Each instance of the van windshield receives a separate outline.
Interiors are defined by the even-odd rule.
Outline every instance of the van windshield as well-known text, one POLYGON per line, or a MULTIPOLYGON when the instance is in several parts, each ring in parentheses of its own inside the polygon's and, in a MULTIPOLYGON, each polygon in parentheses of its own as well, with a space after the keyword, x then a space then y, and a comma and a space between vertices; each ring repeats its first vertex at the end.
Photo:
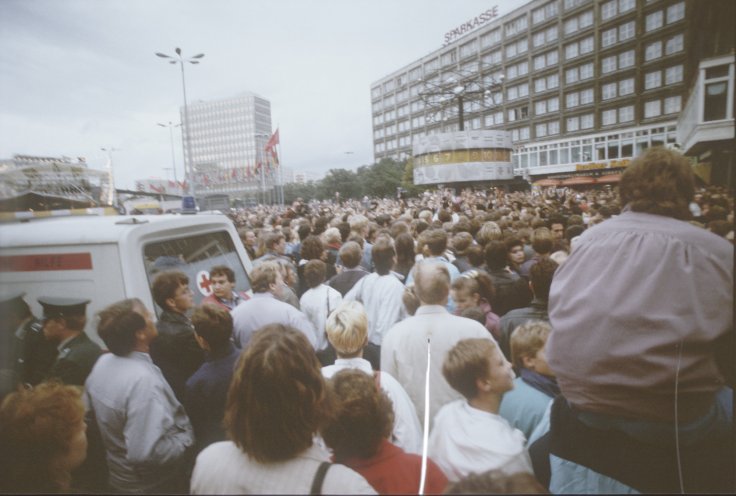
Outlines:
MULTIPOLYGON (((209 271, 213 266, 224 265, 233 270, 235 277, 235 291, 242 292, 250 290, 250 281, 238 255, 232 240, 227 231, 202 234, 149 243, 144 246, 144 256, 149 287, 152 287, 153 281, 158 273, 166 271, 181 271, 189 277, 189 284, 194 294, 195 305, 201 304, 202 300, 212 293, 209 271)), ((160 317, 161 310, 156 304, 156 314, 160 317)))

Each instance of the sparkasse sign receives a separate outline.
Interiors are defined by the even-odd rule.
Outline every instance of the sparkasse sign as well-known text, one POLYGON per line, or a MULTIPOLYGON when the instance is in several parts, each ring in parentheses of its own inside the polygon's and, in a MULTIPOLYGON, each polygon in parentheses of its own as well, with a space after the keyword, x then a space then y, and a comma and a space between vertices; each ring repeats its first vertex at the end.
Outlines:
POLYGON ((445 33, 443 47, 463 36, 478 27, 490 21, 498 16, 498 6, 494 6, 475 17, 455 28, 445 33))

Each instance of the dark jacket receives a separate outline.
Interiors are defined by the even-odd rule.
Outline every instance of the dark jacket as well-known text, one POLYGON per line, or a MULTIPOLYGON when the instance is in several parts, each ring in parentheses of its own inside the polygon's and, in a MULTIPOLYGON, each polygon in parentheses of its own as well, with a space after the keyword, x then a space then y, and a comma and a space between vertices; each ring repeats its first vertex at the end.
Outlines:
POLYGON ((509 271, 505 269, 489 270, 488 273, 493 283, 495 293, 492 301, 490 302, 494 312, 500 317, 504 315, 510 310, 528 306, 532 298, 532 294, 526 279, 519 276, 517 273, 509 271))
POLYGON ((85 381, 96 361, 102 352, 100 347, 95 343, 89 339, 86 333, 82 332, 66 343, 59 353, 48 374, 48 378, 58 378, 65 384, 83 386, 85 381))
POLYGON ((369 273, 360 266, 353 269, 346 269, 329 279, 328 285, 340 292, 343 298, 361 278, 369 274, 369 273))
POLYGON ((197 451, 200 451, 210 444, 227 439, 222 425, 228 389, 231 381, 236 363, 240 353, 232 344, 228 344, 227 348, 215 353, 209 353, 205 363, 186 381, 186 396, 184 404, 194 429, 197 442, 197 451))
POLYGON ((185 392, 185 384, 187 380, 204 362, 204 352, 199 346, 194 336, 194 328, 189 318, 182 314, 168 311, 163 311, 157 323, 158 336, 150 345, 150 355, 154 363, 158 366, 180 402, 184 402, 185 392))

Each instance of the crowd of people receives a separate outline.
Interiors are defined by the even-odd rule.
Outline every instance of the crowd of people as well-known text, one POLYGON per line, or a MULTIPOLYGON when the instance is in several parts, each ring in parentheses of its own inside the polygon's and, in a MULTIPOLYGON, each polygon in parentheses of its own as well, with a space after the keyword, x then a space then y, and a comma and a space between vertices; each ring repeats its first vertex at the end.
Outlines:
POLYGON ((322 494, 733 492, 736 487, 733 426, 733 197, 719 187, 696 188, 689 163, 678 153, 653 147, 628 166, 619 187, 587 190, 549 188, 510 193, 500 189, 427 192, 415 198, 295 202, 287 207, 262 205, 230 214, 252 263, 248 281, 236 281, 232 268, 222 265, 209 269, 213 293, 196 306, 187 275, 172 269, 157 273, 151 287, 159 318, 137 297, 112 304, 94 317, 104 351, 84 334, 86 301, 73 298, 42 298, 43 320, 34 319, 22 294, 6 295, 1 303, 4 332, 16 335, 22 366, 10 388, 4 375, 0 419, 0 492, 83 492, 229 494, 269 493, 322 494))

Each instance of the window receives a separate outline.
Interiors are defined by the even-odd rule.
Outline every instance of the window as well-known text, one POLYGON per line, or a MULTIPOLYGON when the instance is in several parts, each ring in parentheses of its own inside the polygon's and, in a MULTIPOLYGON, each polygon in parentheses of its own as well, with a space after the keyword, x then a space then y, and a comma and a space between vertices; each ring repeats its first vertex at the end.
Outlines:
POLYGON ((667 25, 672 23, 680 20, 684 18, 685 14, 685 2, 679 2, 679 3, 672 5, 667 8, 667 25))
POLYGON ((668 55, 683 51, 684 47, 684 37, 682 33, 670 38, 666 40, 665 45, 665 54, 668 55))
MULTIPOLYGON (((179 257, 183 264, 176 268, 188 276, 190 286, 194 287, 194 301, 198 306, 204 297, 196 288, 199 272, 215 265, 226 265, 233 270, 237 283, 236 288, 238 292, 250 290, 249 279, 238 255, 232 240, 225 230, 211 233, 196 235, 162 241, 156 241, 144 245, 143 252, 146 262, 145 266, 151 271, 154 267, 154 262, 159 258, 173 255, 179 257)), ((154 276, 153 272, 146 272, 150 284, 154 276)), ((155 310, 159 310, 156 305, 155 310)))
POLYGON ((606 100, 614 98, 617 96, 617 83, 612 83, 602 85, 602 100, 606 100))
POLYGON ((601 70, 602 74, 606 74, 617 70, 617 56, 615 55, 614 55, 603 58, 601 61, 601 70))
POLYGON ((564 8, 566 11, 589 2, 591 0, 564 0, 564 8))
POLYGON ((592 88, 591 88, 580 91, 580 103, 581 105, 585 105, 593 103, 594 96, 594 92, 592 88))
POLYGON ((635 64, 635 51, 636 50, 632 49, 625 52, 620 53, 618 56, 618 61, 619 69, 625 69, 623 68, 633 67, 635 64))
POLYGON ((594 115, 592 114, 587 114, 580 117, 580 125, 581 129, 589 129, 594 127, 594 115))
POLYGON ((580 126, 580 121, 579 117, 572 117, 567 119, 566 125, 567 131, 575 131, 579 130, 580 126))
POLYGON ((648 32, 655 30, 662 27, 664 19, 663 13, 664 12, 660 10, 652 13, 646 16, 645 21, 645 31, 648 32))
POLYGON ((534 90, 536 93, 544 91, 547 89, 546 84, 546 78, 542 77, 544 78, 539 78, 534 80, 534 90))
POLYGON ((497 28, 492 31, 484 35, 480 38, 481 48, 487 48, 493 45, 501 42, 501 28, 497 28))
POLYGON ((580 41, 580 54, 584 54, 592 52, 594 49, 594 39, 591 35, 590 37, 584 39, 580 41))
POLYGON ((678 113, 681 109, 681 96, 676 96, 668 97, 664 99, 664 113, 667 114, 678 113))
POLYGON ((644 112, 644 117, 649 118, 656 117, 661 115, 661 100, 657 99, 657 100, 650 101, 645 103, 644 112))
POLYGON ((645 61, 653 60, 662 56, 662 41, 656 41, 646 45, 645 48, 645 61))
POLYGON ((594 74, 593 65, 592 61, 591 63, 584 64, 580 66, 580 80, 584 80, 592 78, 594 74))
POLYGON ((478 50, 478 46, 477 39, 476 39, 464 44, 460 48, 460 54, 461 58, 463 58, 476 54, 478 50))
POLYGON ((704 119, 704 121, 711 121, 723 119, 727 118, 727 81, 717 81, 705 85, 704 119))
POLYGON ((391 80, 384 83, 384 92, 388 92, 393 90, 394 88, 394 82, 395 81, 391 80))
POLYGON ((372 88, 372 93, 371 91, 372 97, 374 99, 381 96, 381 87, 380 86, 372 88))
POLYGON ((616 123, 617 113, 617 109, 607 110, 603 111, 601 115, 602 125, 610 125, 616 123))
POLYGON ((614 44, 617 42, 617 28, 613 28, 606 30, 601 33, 601 46, 605 48, 614 44))
POLYGON ((554 0, 537 9, 532 12, 532 23, 537 24, 543 22, 544 20, 553 18, 557 16, 558 12, 558 5, 556 0, 554 0))
POLYGON ((546 40, 545 32, 541 31, 533 34, 533 47, 538 47, 545 44, 546 40))
POLYGON ((619 41, 623 41, 634 38, 636 33, 635 22, 633 20, 624 24, 623 24, 618 27, 618 35, 619 41))
POLYGON ((618 86, 619 84, 619 96, 623 96, 635 93, 634 92, 634 78, 627 78, 619 81, 618 86))
POLYGON ((559 134, 560 130, 560 122, 558 121, 552 121, 547 124, 547 130, 549 135, 552 135, 559 134))
POLYGON ((644 86, 645 90, 647 90, 660 87, 662 84, 662 71, 659 70, 646 73, 644 79, 645 81, 644 86))
POLYGON ((436 70, 439 68, 439 60, 440 59, 436 58, 426 63, 425 64, 425 74, 436 70))
POLYGON ((619 0, 619 13, 624 13, 634 9, 636 6, 636 0, 619 0))
POLYGON ((577 57, 579 54, 579 46, 577 42, 565 46, 565 56, 566 60, 568 60, 577 57))
POLYGON ((528 27, 528 22, 526 14, 525 14, 509 22, 504 25, 505 33, 506 37, 512 36, 524 30, 528 27))
POLYGON ((546 123, 541 123, 543 124, 537 124, 535 129, 537 138, 538 137, 545 137, 547 134, 547 127, 546 123))
POLYGON ((618 0, 611 0, 601 5, 601 17, 604 21, 612 18, 617 15, 618 11, 618 0))
POLYGON ((619 108, 618 113, 618 120, 622 123, 626 122, 630 122, 634 120, 634 107, 633 105, 627 106, 619 108))
POLYGON ((420 80, 422 75, 422 70, 421 66, 420 66, 410 70, 409 74, 409 78, 410 82, 412 82, 420 80))
POLYGON ((579 93, 577 92, 574 92, 566 94, 566 108, 573 108, 579 105, 579 93))
POLYGON ((444 67, 448 65, 450 65, 456 62, 457 60, 456 50, 452 49, 454 50, 452 50, 441 55, 441 60, 443 68, 444 67))
POLYGON ((497 64, 501 63, 502 59, 502 51, 499 49, 483 56, 482 60, 484 64, 489 65, 497 64))
POLYGON ((672 84, 678 83, 683 81, 683 65, 678 65, 676 66, 670 67, 665 70, 665 84, 669 85, 672 84))
POLYGON ((568 84, 574 83, 578 81, 579 79, 579 68, 575 67, 576 68, 567 69, 565 73, 565 82, 568 84))

